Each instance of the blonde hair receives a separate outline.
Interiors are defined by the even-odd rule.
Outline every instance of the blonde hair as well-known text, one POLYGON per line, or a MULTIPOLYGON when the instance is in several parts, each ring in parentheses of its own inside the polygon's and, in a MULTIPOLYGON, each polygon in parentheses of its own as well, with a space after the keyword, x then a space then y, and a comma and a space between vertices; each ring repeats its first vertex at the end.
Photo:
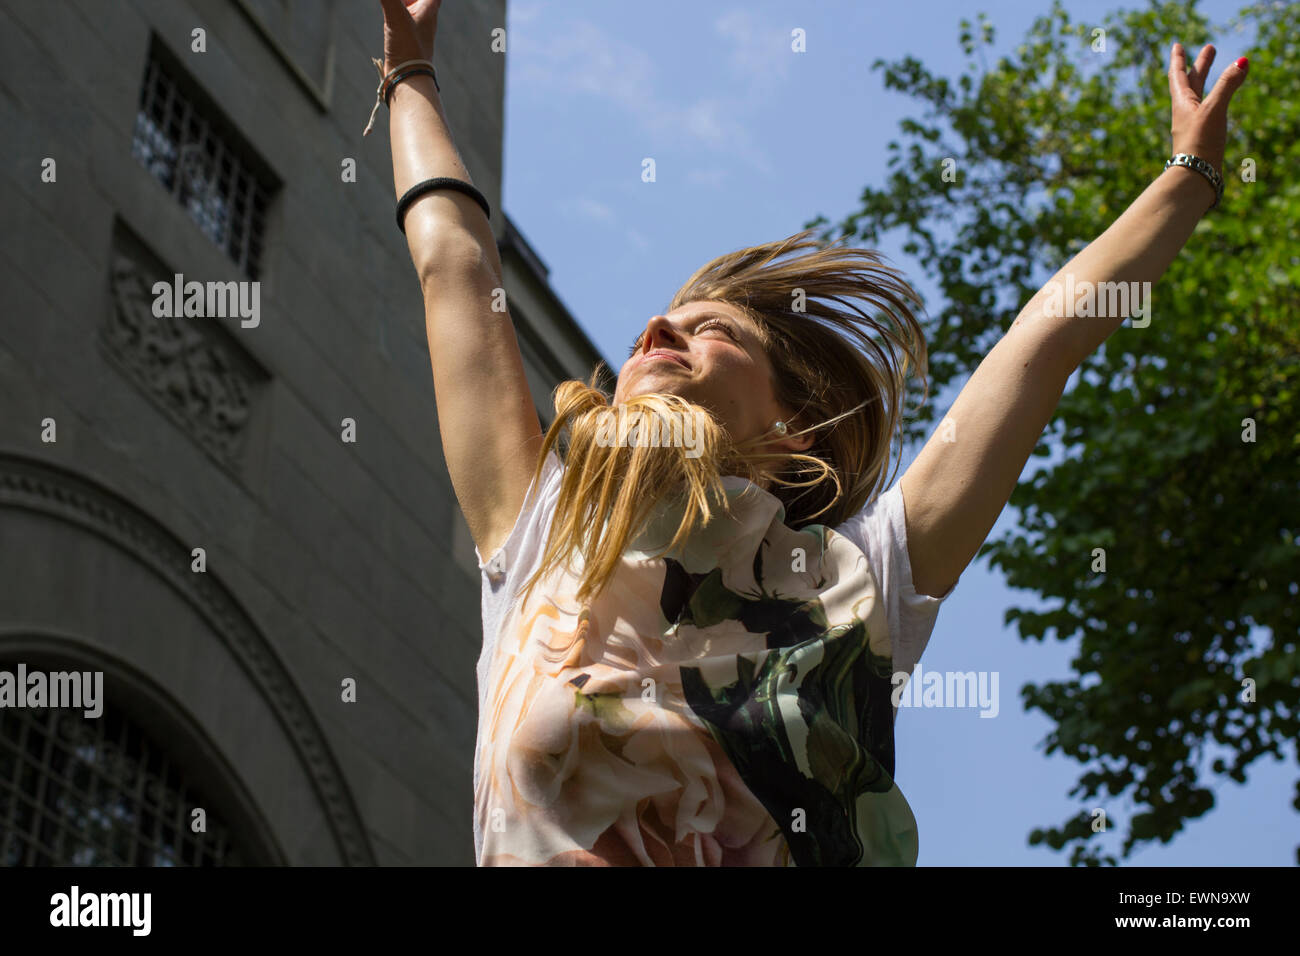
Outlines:
POLYGON ((540 564, 523 587, 524 598, 545 574, 577 552, 585 559, 578 601, 585 603, 601 592, 613 576, 626 549, 657 505, 669 499, 685 505, 680 525, 662 553, 672 550, 729 505, 720 478, 737 474, 757 484, 768 483, 785 508, 785 523, 796 530, 821 517, 821 525, 836 526, 866 505, 882 489, 894 432, 901 423, 909 367, 926 383, 927 355, 924 335, 911 309, 921 298, 876 252, 816 241, 806 229, 786 239, 747 248, 718 257, 698 270, 674 295, 667 311, 698 300, 724 301, 742 310, 753 320, 772 366, 775 400, 784 407, 797 410, 784 437, 771 432, 737 443, 710 412, 676 395, 652 392, 627 399, 625 412, 667 423, 691 414, 700 425, 693 456, 680 447, 614 446, 599 438, 611 412, 611 398, 598 387, 599 368, 588 383, 566 380, 554 390, 556 416, 544 437, 534 474, 535 487, 551 448, 564 446, 559 498, 540 564), (817 436, 805 454, 764 450, 768 442, 811 432, 817 436))

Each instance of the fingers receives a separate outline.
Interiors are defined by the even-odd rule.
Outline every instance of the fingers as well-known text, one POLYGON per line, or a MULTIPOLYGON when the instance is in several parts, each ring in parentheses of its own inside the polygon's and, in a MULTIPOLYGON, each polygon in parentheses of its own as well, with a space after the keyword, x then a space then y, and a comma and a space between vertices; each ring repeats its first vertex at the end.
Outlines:
POLYGON ((1210 67, 1213 63, 1216 51, 1212 45, 1207 44, 1200 51, 1189 75, 1189 86, 1191 90, 1199 99, 1202 95, 1204 86, 1210 67))
POLYGON ((1169 79, 1171 98, 1177 100, 1180 91, 1190 89, 1186 68, 1185 53, 1181 44, 1175 42, 1171 48, 1169 72, 1169 79))
POLYGON ((1244 83, 1247 74, 1248 62, 1246 58, 1242 57, 1224 69, 1204 103, 1205 108, 1213 110, 1222 109, 1226 111, 1227 106, 1232 96, 1244 83))

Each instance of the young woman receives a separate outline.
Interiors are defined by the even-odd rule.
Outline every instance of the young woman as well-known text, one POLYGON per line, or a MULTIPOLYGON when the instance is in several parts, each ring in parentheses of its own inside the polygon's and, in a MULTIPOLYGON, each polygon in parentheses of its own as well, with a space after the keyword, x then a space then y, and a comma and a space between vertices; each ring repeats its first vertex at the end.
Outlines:
MULTIPOLYGON (((1245 79, 1246 61, 1230 66, 1203 102, 1200 95, 1215 51, 1205 46, 1189 74, 1181 45, 1170 57, 1173 152, 1189 156, 1166 168, 1105 233, 1075 257, 1031 301, 963 388, 938 431, 897 483, 882 491, 909 370, 926 375, 926 350, 909 286, 871 251, 817 245, 807 233, 722 256, 698 270, 636 337, 611 399, 590 383, 564 382, 555 391, 556 420, 544 435, 534 411, 509 314, 491 307, 502 280, 493 232, 473 189, 431 188, 405 204, 404 229, 422 286, 444 456, 483 571, 484 645, 478 668, 480 712, 474 771, 476 855, 479 865, 913 865, 919 849, 916 822, 893 777, 893 691, 912 669, 928 640, 938 608, 988 535, 1074 370, 1133 310, 1074 309, 1076 291, 1116 282, 1138 291, 1158 279, 1221 191, 1228 100, 1245 79)), ((439 0, 384 0, 386 77, 398 68, 389 107, 396 194, 434 176, 470 182, 451 140, 433 77, 402 66, 431 59, 439 0)))

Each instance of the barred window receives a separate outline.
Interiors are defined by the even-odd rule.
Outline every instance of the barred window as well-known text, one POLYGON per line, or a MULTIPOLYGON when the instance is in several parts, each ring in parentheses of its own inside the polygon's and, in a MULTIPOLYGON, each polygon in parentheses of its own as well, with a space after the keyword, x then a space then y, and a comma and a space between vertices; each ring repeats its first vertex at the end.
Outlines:
POLYGON ((132 153, 187 211, 196 224, 253 280, 259 277, 266 210, 271 192, 276 188, 242 140, 199 92, 155 44, 148 58, 134 131, 132 153))
POLYGON ((143 728, 119 711, 107 705, 99 718, 87 719, 80 710, 44 708, 0 708, 0 865, 157 866, 232 866, 247 865, 228 828, 211 805, 186 782, 185 776, 143 728), (197 807, 205 808, 206 832, 191 831, 191 811, 197 807))

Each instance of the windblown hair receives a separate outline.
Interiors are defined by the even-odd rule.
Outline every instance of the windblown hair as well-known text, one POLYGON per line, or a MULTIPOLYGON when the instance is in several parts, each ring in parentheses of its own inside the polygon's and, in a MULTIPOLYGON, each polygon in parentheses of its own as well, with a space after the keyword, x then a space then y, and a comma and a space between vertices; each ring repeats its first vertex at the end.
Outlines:
POLYGON ((785 438, 812 432, 815 442, 802 454, 771 449, 781 437, 771 432, 737 443, 709 411, 671 393, 648 393, 627 399, 625 414, 668 423, 689 414, 700 426, 694 458, 682 447, 626 446, 600 439, 616 409, 598 385, 599 368, 588 382, 564 381, 554 391, 556 416, 544 437, 533 478, 535 490, 548 454, 557 445, 565 466, 557 505, 540 564, 523 589, 525 597, 546 572, 578 553, 583 558, 578 601, 588 602, 609 583, 624 553, 660 503, 674 502, 684 507, 679 528, 658 554, 674 549, 717 512, 729 511, 720 478, 732 474, 769 487, 785 508, 785 523, 796 530, 815 521, 831 527, 849 518, 890 485, 884 479, 895 429, 900 426, 909 367, 915 369, 928 395, 926 343, 911 307, 922 302, 907 282, 875 252, 817 240, 806 230, 791 237, 722 255, 701 268, 675 293, 666 312, 700 300, 723 301, 743 310, 757 326, 772 368, 775 399, 784 407, 797 410, 785 438))

